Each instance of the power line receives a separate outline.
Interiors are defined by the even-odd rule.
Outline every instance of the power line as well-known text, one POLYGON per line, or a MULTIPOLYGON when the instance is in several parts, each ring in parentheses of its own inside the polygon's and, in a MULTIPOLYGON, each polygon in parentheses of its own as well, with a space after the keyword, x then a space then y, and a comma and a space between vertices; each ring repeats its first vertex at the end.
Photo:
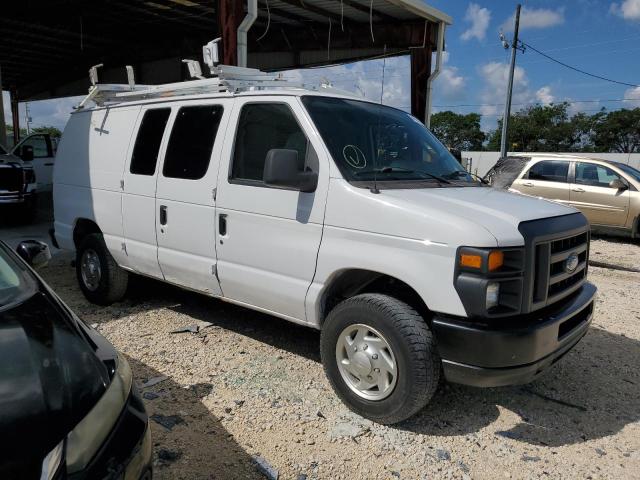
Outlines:
POLYGON ((542 52, 531 45, 524 42, 521 42, 525 47, 530 49, 550 60, 565 67, 588 76, 609 82, 631 87, 640 87, 638 84, 633 84, 615 80, 605 77, 588 72, 577 68, 554 58, 542 52))

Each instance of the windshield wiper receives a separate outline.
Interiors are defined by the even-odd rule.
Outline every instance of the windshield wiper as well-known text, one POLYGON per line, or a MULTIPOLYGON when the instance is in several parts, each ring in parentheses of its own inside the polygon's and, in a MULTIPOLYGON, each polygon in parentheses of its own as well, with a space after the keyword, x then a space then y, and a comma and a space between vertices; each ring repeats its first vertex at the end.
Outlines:
POLYGON ((478 175, 470 172, 458 170, 455 171, 445 175, 447 178, 460 177, 466 175, 468 175, 476 179, 481 183, 487 185, 488 185, 488 182, 478 175))
POLYGON ((439 176, 430 173, 425 171, 418 170, 406 169, 398 167, 391 167, 389 166, 378 169, 356 172, 353 175, 358 176, 365 174, 382 173, 382 174, 389 173, 394 173, 398 172, 405 173, 415 173, 428 176, 428 177, 436 180, 439 182, 446 184, 450 184, 451 182, 439 176))

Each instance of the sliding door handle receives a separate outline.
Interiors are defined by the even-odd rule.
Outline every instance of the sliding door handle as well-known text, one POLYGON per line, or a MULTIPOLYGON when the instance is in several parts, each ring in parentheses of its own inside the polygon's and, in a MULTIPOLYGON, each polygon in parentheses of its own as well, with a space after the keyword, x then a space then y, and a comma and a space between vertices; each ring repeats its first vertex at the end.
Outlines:
POLYGON ((163 205, 161 206, 160 207, 160 224, 164 226, 165 225, 167 224, 167 207, 163 205))
POLYGON ((572 191, 574 192, 583 193, 586 191, 582 188, 578 188, 580 187, 577 188, 573 188, 572 191))
POLYGON ((219 217, 218 232, 220 236, 226 236, 227 234, 227 214, 219 214, 219 217))

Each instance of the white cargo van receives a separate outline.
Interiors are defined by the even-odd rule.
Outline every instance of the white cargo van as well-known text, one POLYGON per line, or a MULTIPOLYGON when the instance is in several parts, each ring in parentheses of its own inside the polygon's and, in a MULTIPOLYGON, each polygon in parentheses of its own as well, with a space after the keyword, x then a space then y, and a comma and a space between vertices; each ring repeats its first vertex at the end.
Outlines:
POLYGON ((328 377, 338 396, 355 412, 381 423, 394 423, 410 417, 429 402, 442 376, 448 381, 479 386, 496 386, 530 382, 568 351, 585 335, 591 322, 596 288, 586 280, 589 248, 589 224, 580 212, 559 204, 495 190, 475 181, 419 121, 403 111, 321 88, 313 90, 276 82, 242 86, 221 80, 215 89, 210 79, 125 92, 93 91, 98 106, 73 112, 59 146, 54 175, 55 239, 62 248, 76 250, 77 281, 90 302, 106 305, 124 298, 129 273, 148 276, 321 330, 321 357, 328 377))

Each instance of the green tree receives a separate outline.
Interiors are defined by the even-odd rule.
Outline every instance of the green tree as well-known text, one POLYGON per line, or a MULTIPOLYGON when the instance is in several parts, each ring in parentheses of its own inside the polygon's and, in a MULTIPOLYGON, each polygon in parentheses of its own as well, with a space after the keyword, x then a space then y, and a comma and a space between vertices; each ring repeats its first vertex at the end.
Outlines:
POLYGON ((601 111, 593 116, 593 141, 596 151, 605 152, 633 153, 640 152, 640 108, 633 109, 623 109, 609 112, 601 111))
POLYGON ((52 126, 40 126, 42 127, 38 127, 31 129, 32 133, 39 133, 48 134, 55 138, 60 138, 62 134, 61 130, 56 127, 52 126))
MULTIPOLYGON (((510 116, 508 145, 510 150, 536 152, 536 151, 559 152, 582 150, 590 145, 592 122, 589 116, 584 114, 578 114, 570 119, 568 115, 568 103, 529 106, 510 116)), ((502 120, 498 120, 498 129, 490 133, 488 146, 490 150, 499 150, 501 140, 502 120)))
POLYGON ((464 115, 455 113, 451 111, 444 111, 433 114, 431 118, 431 130, 440 141, 449 148, 453 148, 459 150, 481 150, 486 135, 480 130, 480 122, 481 116, 477 113, 471 113, 464 115))

